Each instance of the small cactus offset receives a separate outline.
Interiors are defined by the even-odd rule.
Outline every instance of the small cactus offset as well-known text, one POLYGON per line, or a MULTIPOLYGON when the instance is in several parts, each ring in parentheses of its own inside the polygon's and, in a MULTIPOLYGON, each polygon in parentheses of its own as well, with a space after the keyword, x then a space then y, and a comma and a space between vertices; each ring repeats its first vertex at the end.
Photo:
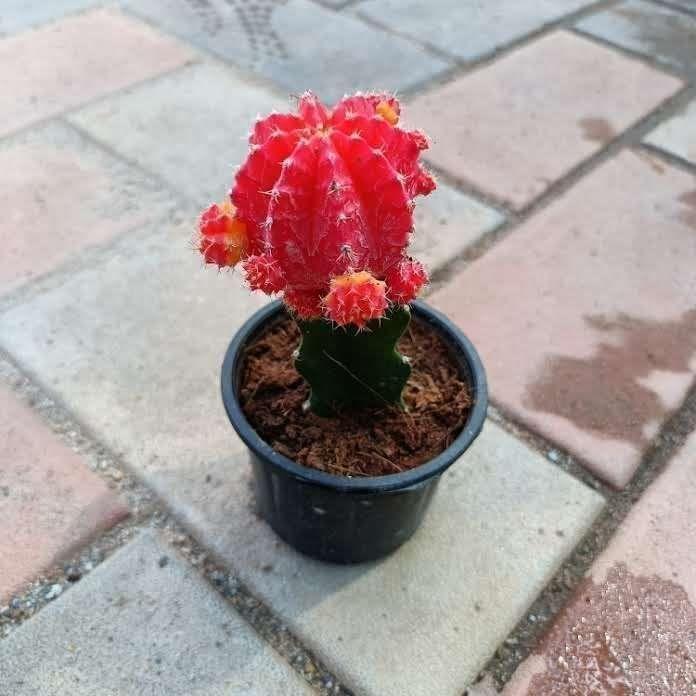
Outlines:
POLYGON ((401 392, 411 369, 394 347, 409 322, 408 304, 428 281, 424 267, 406 253, 413 227, 415 197, 431 193, 436 183, 419 162, 419 154, 428 146, 424 134, 399 128, 400 106, 395 98, 385 94, 358 94, 343 99, 330 111, 310 92, 299 98, 297 113, 275 114, 257 120, 250 135, 250 152, 237 174, 227 201, 212 205, 200 217, 199 249, 206 262, 223 268, 241 264, 248 287, 271 295, 279 293, 301 327, 303 338, 296 365, 313 389, 309 407, 325 415, 332 409, 380 404, 401 404, 401 392))

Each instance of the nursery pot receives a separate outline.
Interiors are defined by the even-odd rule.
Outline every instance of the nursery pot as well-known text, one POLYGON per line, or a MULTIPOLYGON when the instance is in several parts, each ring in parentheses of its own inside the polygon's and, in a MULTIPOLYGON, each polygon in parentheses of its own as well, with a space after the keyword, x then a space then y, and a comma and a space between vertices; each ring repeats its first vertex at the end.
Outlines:
POLYGON ((270 323, 278 320, 286 314, 281 301, 275 301, 256 312, 239 330, 229 345, 222 368, 221 384, 224 406, 234 428, 249 449, 255 485, 257 510, 281 538, 304 554, 322 560, 337 563, 355 563, 377 559, 395 550, 417 530, 431 501, 442 473, 466 451, 481 431, 487 410, 487 387, 484 369, 474 346, 449 319, 419 300, 411 304, 413 316, 439 333, 448 345, 471 389, 473 404, 463 430, 446 450, 426 463, 401 473, 372 477, 342 477, 300 465, 272 449, 254 430, 243 413, 238 397, 245 348, 270 323))

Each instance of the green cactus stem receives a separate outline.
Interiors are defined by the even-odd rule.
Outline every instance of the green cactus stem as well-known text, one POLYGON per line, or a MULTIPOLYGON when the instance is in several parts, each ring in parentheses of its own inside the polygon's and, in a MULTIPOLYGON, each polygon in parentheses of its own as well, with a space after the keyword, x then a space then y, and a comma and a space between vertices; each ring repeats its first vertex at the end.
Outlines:
POLYGON ((393 305, 381 320, 372 320, 362 330, 352 325, 342 327, 333 325, 324 319, 298 320, 302 336, 301 343, 295 354, 295 366, 310 385, 311 391, 307 407, 318 416, 329 416, 338 411, 370 407, 393 406, 404 408, 402 393, 411 371, 408 358, 399 353, 396 347, 397 342, 408 326, 411 314, 408 305, 393 305))

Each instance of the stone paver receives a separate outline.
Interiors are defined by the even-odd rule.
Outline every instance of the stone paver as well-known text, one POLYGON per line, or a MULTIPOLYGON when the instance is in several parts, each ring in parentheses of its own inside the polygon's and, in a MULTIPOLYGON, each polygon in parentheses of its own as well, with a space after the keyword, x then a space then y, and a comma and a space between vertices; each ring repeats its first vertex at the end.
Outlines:
POLYGON ((264 114, 274 109, 288 110, 291 102, 274 96, 264 89, 243 81, 227 68, 204 62, 105 100, 71 116, 72 120, 101 140, 160 176, 201 204, 222 198, 231 184, 235 167, 241 164, 248 151, 247 137, 250 126, 259 113, 264 114))
POLYGON ((481 351, 495 401, 525 423, 568 448, 594 472, 617 487, 625 485, 634 472, 645 449, 671 411, 681 403, 696 371, 696 287, 693 270, 696 265, 696 178, 644 155, 626 151, 603 165, 530 220, 431 298, 432 302, 456 320, 481 351))
POLYGON ((38 29, 0 40, 0 83, 3 87, 0 97, 0 135, 54 115, 82 103, 171 69, 189 60, 193 54, 179 43, 160 34, 149 27, 112 10, 97 10, 74 16, 38 29))
POLYGON ((0 145, 0 208, 3 212, 0 222, 0 245, 3 250, 0 260, 0 294, 55 267, 68 258, 78 254, 86 247, 106 240, 142 225, 146 221, 160 216, 172 206, 171 195, 155 182, 87 141, 71 128, 56 121, 45 126, 5 140, 0 145))
POLYGON ((628 515, 606 551, 594 564, 589 577, 559 619, 540 651, 523 664, 505 691, 505 696, 564 696, 571 693, 649 694, 653 696, 691 695, 696 684, 696 481, 696 436, 694 432, 681 451, 628 515))
POLYGON ((462 2, 458 0, 432 0, 426 3, 419 0, 368 0, 355 6, 358 13, 367 16, 416 39, 427 43, 460 59, 471 60, 481 58, 530 33, 539 30, 545 25, 590 4, 592 0, 536 0, 532 2, 521 2, 517 0, 499 0, 495 2, 462 2))
POLYGON ((100 531, 108 528, 127 516, 127 508, 87 466, 80 457, 62 443, 32 411, 21 403, 7 387, 0 384, 0 530, 0 605, 43 572, 72 553, 100 531))
POLYGON ((696 165, 696 100, 692 100, 686 107, 664 122, 648 135, 645 142, 662 149, 696 165))
POLYGON ((433 145, 426 157, 454 176, 477 186, 518 208, 523 208, 558 179, 657 106, 680 88, 681 82, 583 38, 564 32, 555 32, 510 54, 486 67, 433 90, 413 100, 406 112, 408 122, 419 126, 432 137, 433 145))
POLYGON ((197 214, 192 212, 182 227, 157 223, 126 238, 99 261, 74 274, 59 287, 16 306, 0 318, 0 343, 67 400, 76 413, 98 431, 98 437, 126 456, 157 486, 157 472, 197 472, 205 461, 222 456, 241 447, 229 426, 219 398, 219 370, 227 343, 246 317, 265 302, 265 296, 248 292, 238 276, 206 269, 190 245, 197 214))
POLYGON ((130 10, 155 21, 161 26, 232 62, 278 83, 284 89, 297 94, 310 89, 329 102, 335 101, 349 91, 375 89, 401 90, 419 83, 446 69, 449 64, 426 53, 409 41, 376 29, 345 13, 337 13, 308 0, 291 0, 281 3, 268 1, 250 5, 239 3, 201 3, 194 0, 126 0, 130 10))
POLYGON ((692 12, 696 12, 696 0, 669 0, 669 4, 679 7, 692 12))
POLYGON ((693 73, 696 69, 695 53, 696 37, 696 18, 678 11, 674 11, 662 6, 640 0, 629 0, 603 12, 592 15, 579 22, 577 26, 580 30, 602 38, 615 44, 656 59, 669 66, 693 73))
POLYGON ((69 407, 173 505, 177 513, 239 572, 346 681, 365 694, 460 694, 587 527, 602 504, 599 497, 491 424, 476 449, 447 477, 425 529, 404 550, 384 563, 354 568, 338 568, 308 561, 286 548, 251 511, 246 457, 224 416, 218 389, 218 369, 227 340, 253 307, 262 304, 228 275, 206 272, 181 242, 182 232, 162 231, 124 241, 110 258, 75 275, 63 285, 8 311, 0 319, 0 332, 10 349, 41 379, 50 379, 69 407), (45 347, 42 338, 50 334, 54 343, 45 347))
POLYGON ((3 693, 14 696, 104 696, 108 694, 146 694, 150 696, 190 696, 194 694, 222 696, 309 696, 311 690, 197 574, 151 532, 145 532, 0 644, 3 693))
POLYGON ((466 195, 440 182, 435 192, 426 197, 417 199, 414 217, 414 233, 410 248, 411 254, 422 261, 431 271, 450 261, 469 246, 497 227, 504 221, 504 217, 495 210, 466 195))
POLYGON ((100 0, 52 0, 48 2, 44 0, 3 0, 2 7, 0 11, 0 36, 11 34, 27 28, 62 18, 66 14, 86 9, 98 5, 100 0))

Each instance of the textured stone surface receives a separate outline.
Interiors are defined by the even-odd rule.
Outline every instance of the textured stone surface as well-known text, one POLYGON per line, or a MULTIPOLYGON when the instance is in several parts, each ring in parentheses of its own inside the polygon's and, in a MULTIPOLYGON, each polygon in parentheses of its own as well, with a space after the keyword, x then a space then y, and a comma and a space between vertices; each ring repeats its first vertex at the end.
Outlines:
POLYGON ((241 446, 226 419, 219 397, 219 370, 225 350, 233 334, 254 308, 261 306, 264 296, 252 295, 237 276, 205 268, 189 244, 196 216, 192 212, 180 227, 157 223, 114 246, 100 261, 74 274, 58 287, 15 307, 0 318, 1 343, 62 397, 81 419, 95 429, 101 439, 123 454, 134 467, 148 476, 159 470, 169 472, 199 471, 203 462, 219 458, 241 446))
POLYGON ((0 135, 56 114, 90 100, 173 68, 191 58, 193 54, 180 44, 159 34, 149 27, 112 10, 94 10, 0 41, 0 83, 3 87, 0 97, 0 135))
POLYGON ((307 561, 283 546, 251 510, 246 457, 225 418, 218 392, 218 369, 226 343, 247 314, 264 300, 252 297, 228 275, 195 270, 198 264, 173 231, 126 240, 97 266, 81 271, 63 285, 10 310, 0 318, 0 331, 13 353, 61 394, 68 406, 158 490, 202 537, 234 566, 335 670, 361 693, 388 694, 460 694, 589 524, 601 502, 597 496, 491 424, 477 446, 446 479, 426 528, 404 550, 384 563, 356 568, 337 568, 307 561), (398 638, 406 632, 412 637, 406 644, 398 638), (367 636, 360 626, 374 625, 367 636))
POLYGON ((576 25, 579 29, 626 48, 656 59, 668 65, 691 73, 696 72, 696 65, 694 59, 694 47, 696 43, 696 18, 681 12, 670 10, 665 7, 639 0, 629 0, 605 11, 587 17, 576 25))
POLYGON ((30 409, 19 402, 12 392, 0 384, 0 530, 0 604, 57 562, 68 556, 98 532, 111 526, 127 515, 127 508, 87 466, 78 455, 64 445, 30 409))
POLYGON ((0 219, 0 293, 54 268, 69 257, 79 256, 85 247, 104 241, 141 225, 146 221, 162 215, 172 205, 171 196, 152 180, 88 142, 71 128, 56 122, 5 140, 0 145, 0 209, 4 212, 0 219))
POLYGON ((573 693, 589 693, 589 685, 612 686, 616 694, 650 694, 654 696, 672 696, 691 693, 696 680, 696 632, 696 476, 696 436, 694 432, 683 448, 628 515, 606 551, 594 564, 588 580, 561 616, 549 640, 541 646, 540 652, 522 665, 505 691, 505 696, 535 696, 540 693, 557 696, 573 693), (572 691, 583 684, 586 690, 572 691))
POLYGON ((194 0, 126 0, 130 10, 155 21, 161 26, 239 65, 278 83, 282 88, 297 94, 310 89, 330 103, 357 89, 380 89, 399 90, 420 83, 447 68, 449 64, 429 55, 409 41, 376 29, 345 13, 338 13, 307 0, 291 0, 280 3, 269 0, 263 0, 257 4, 235 3, 201 3, 194 0))
POLYGON ((190 696, 197 693, 212 696, 308 696, 311 692, 291 670, 190 566, 148 531, 113 556, 62 597, 0 643, 0 663, 3 667, 3 690, 13 696, 102 696, 106 694, 146 694, 154 696, 190 696))
POLYGON ((86 9, 99 4, 99 0, 52 0, 48 2, 44 0, 3 0, 2 7, 0 11, 0 36, 10 34, 30 27, 62 18, 64 15, 86 9))
POLYGON ((289 108, 289 102, 271 95, 267 90, 243 81, 229 69, 212 63, 195 65, 105 100, 71 116, 72 120, 88 130, 92 135, 173 184, 176 188, 202 204, 222 198, 231 185, 234 168, 243 161, 248 149, 247 134, 257 114, 289 108))
POLYGON ((242 575, 243 579, 283 617, 305 642, 357 693, 373 696, 460 696, 586 530, 603 503, 600 497, 540 457, 490 422, 475 445, 444 478, 423 527, 402 549, 382 562, 351 567, 332 566, 307 559, 283 544, 254 514, 249 490, 246 453, 210 466, 169 486, 177 511, 242 575))
POLYGON ((442 183, 438 183, 437 189, 428 196, 417 199, 414 218, 414 227, 415 231, 409 251, 431 270, 435 269, 450 261, 470 245, 501 224, 504 219, 500 213, 442 183))
POLYGON ((406 120, 421 127, 434 139, 428 158, 454 176, 473 184, 521 209, 547 189, 554 182, 661 103, 682 85, 679 81, 590 41, 565 32, 556 32, 518 50, 480 70, 462 77, 415 99, 406 112, 406 120))
POLYGON ((696 285, 692 281, 696 258, 696 177, 629 150, 600 167, 454 279, 450 285, 429 299, 455 319, 479 348, 488 372, 494 400, 521 420, 569 449, 597 474, 618 487, 627 484, 644 451, 670 412, 680 404, 696 372, 696 285))
POLYGON ((412 37, 417 40, 424 41, 460 59, 469 60, 480 58, 532 32, 540 30, 544 25, 590 4, 592 0, 536 0, 532 2, 521 2, 517 0, 499 0, 495 2, 462 2, 458 0, 432 0, 426 3, 416 0, 368 0, 355 6, 358 12, 412 37))
POLYGON ((645 141, 696 165, 696 101, 691 101, 686 107, 664 122, 648 135, 645 141))

